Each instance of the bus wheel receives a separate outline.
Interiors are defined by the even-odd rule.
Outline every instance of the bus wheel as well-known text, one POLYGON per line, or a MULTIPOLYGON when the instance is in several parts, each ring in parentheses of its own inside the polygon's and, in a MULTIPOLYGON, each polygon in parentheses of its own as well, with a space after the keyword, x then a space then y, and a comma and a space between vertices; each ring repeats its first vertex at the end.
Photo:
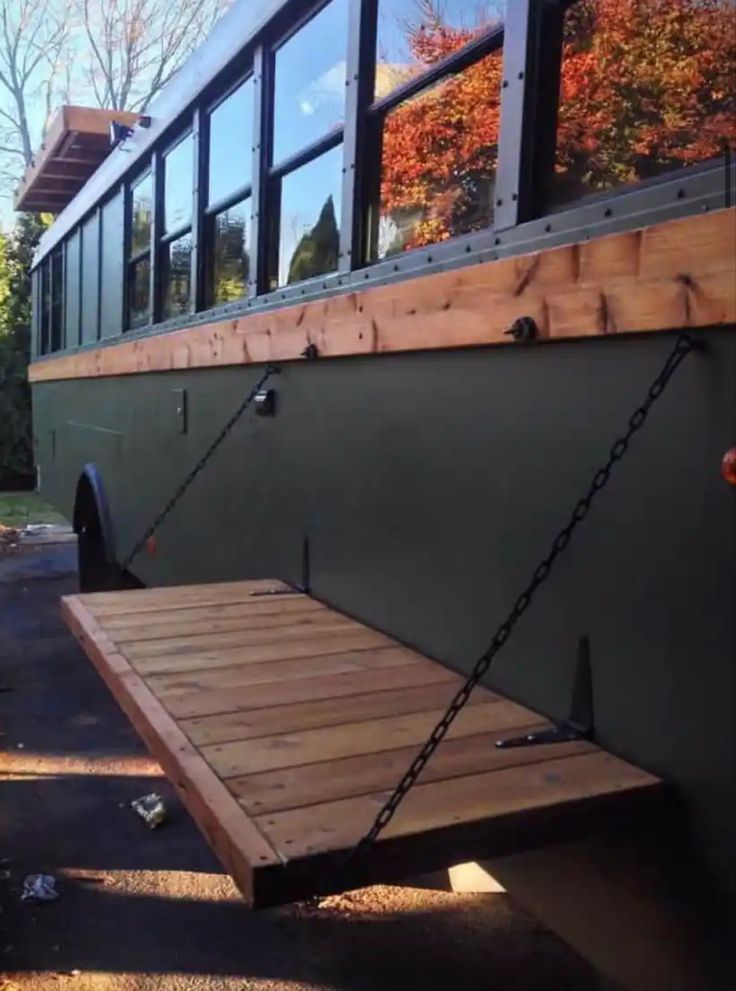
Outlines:
POLYGON ((140 588, 143 584, 130 573, 121 571, 116 561, 111 542, 109 521, 104 526, 102 513, 106 512, 106 503, 102 481, 94 466, 87 466, 77 485, 74 513, 74 529, 78 537, 78 567, 80 592, 88 592, 140 588))
POLYGON ((117 567, 108 560, 101 527, 96 510, 88 508, 82 517, 78 533, 78 567, 80 592, 88 592, 110 590, 121 587, 117 567))

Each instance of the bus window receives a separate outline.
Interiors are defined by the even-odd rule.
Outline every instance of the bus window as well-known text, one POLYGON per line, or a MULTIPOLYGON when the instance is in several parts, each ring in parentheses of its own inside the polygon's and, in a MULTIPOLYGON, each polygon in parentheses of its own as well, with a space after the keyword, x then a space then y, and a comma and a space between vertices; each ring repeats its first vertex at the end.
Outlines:
POLYGON ((40 270, 40 319, 39 326, 40 330, 38 351, 41 355, 49 353, 51 312, 50 269, 50 262, 48 258, 43 261, 40 270))
POLYGON ((191 225, 193 184, 193 151, 191 134, 187 134, 164 158, 164 213, 163 232, 169 234, 177 232, 182 228, 191 225))
POLYGON ((131 187, 129 202, 130 218, 130 239, 128 269, 128 326, 137 327, 148 323, 151 316, 150 280, 151 262, 151 244, 154 201, 153 178, 149 171, 131 187))
POLYGON ((80 234, 78 229, 66 240, 65 273, 65 346, 70 347, 79 344, 80 340, 80 234))
POLYGON ((449 56, 490 28, 495 27, 503 21, 506 0, 494 0, 478 3, 461 0, 444 0, 440 4, 427 0, 421 4, 413 0, 379 0, 378 6, 376 40, 376 64, 374 84, 374 99, 379 100, 389 95, 393 90, 419 75, 438 61, 449 56))
POLYGON ((100 248, 100 229, 98 212, 94 212, 83 225, 81 230, 82 240, 82 283, 81 302, 82 314, 81 325, 82 343, 90 343, 98 340, 99 332, 99 270, 100 248))
POLYGON ((191 284, 192 238, 191 233, 187 233, 166 243, 162 248, 161 257, 164 290, 163 303, 164 316, 169 318, 189 312, 191 301, 191 284))
POLYGON ((273 162, 277 164, 309 145, 314 143, 344 122, 347 38, 348 28, 348 0, 333 0, 278 49, 275 55, 274 81, 273 162))
POLYGON ((268 285, 270 289, 333 272, 338 267, 343 153, 342 134, 345 112, 345 93, 348 20, 348 0, 333 0, 276 51, 274 63, 275 83, 273 131, 273 168, 269 191, 269 258, 268 285))
POLYGON ((50 351, 54 352, 62 349, 64 345, 64 265, 63 248, 60 244, 51 255, 51 305, 50 338, 50 351))
POLYGON ((208 206, 214 206, 232 197, 235 192, 250 186, 252 166, 253 119, 254 95, 252 77, 240 84, 219 103, 209 114, 209 135, 208 206))
POLYGON ((150 318, 150 254, 139 259, 129 267, 128 280, 128 314, 130 327, 137 327, 147 324, 150 318))
POLYGON ((488 227, 493 223, 499 128, 504 3, 496 2, 479 7, 458 2, 440 6, 419 6, 404 0, 383 0, 379 6, 378 51, 375 91, 378 102, 372 113, 380 136, 380 148, 368 218, 368 260, 376 260, 488 227), (426 87, 421 86, 422 71, 433 73, 426 87), (475 55, 465 57, 462 49, 470 44, 475 55))
POLYGON ((209 113, 208 196, 205 212, 206 252, 208 271, 206 304, 210 306, 238 300, 246 295, 250 271, 249 226, 250 227, 254 96, 252 77, 241 83, 209 113))
POLYGON ((555 167, 548 200, 559 206, 586 195, 641 181, 722 155, 726 146, 736 141, 736 97, 734 87, 734 0, 647 0, 616 4, 603 0, 579 0, 565 12, 555 167))
POLYGON ((211 222, 211 264, 212 270, 209 300, 210 305, 218 305, 238 300, 246 295, 250 271, 249 230, 250 218, 250 199, 248 198, 226 208, 213 216, 211 222))
POLYGON ((163 157, 164 195, 163 236, 160 253, 162 273, 162 309, 164 318, 169 318, 190 312, 192 308, 191 277, 192 249, 193 167, 194 161, 192 136, 189 132, 163 157))
POLYGON ((337 267, 339 250, 342 166, 342 143, 306 165, 286 175, 281 182, 280 210, 278 216, 278 270, 272 284, 282 286, 334 271, 337 267))

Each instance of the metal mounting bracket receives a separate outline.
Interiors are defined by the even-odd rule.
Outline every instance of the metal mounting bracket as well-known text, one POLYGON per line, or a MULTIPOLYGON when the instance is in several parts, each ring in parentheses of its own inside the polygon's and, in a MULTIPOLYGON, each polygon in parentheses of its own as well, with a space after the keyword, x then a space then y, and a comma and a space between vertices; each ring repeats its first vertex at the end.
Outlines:
POLYGON ((269 589, 253 590, 248 594, 252 597, 270 597, 274 596, 292 594, 295 590, 304 594, 310 595, 310 584, 311 578, 309 537, 305 535, 302 546, 302 551, 301 582, 291 588, 283 589, 269 589))
POLYGON ((567 720, 545 729, 514 737, 496 740, 495 746, 500 749, 514 748, 545 744, 550 744, 590 738, 593 734, 594 726, 592 687, 592 677, 590 659, 590 644, 587 635, 579 639, 571 709, 567 720))

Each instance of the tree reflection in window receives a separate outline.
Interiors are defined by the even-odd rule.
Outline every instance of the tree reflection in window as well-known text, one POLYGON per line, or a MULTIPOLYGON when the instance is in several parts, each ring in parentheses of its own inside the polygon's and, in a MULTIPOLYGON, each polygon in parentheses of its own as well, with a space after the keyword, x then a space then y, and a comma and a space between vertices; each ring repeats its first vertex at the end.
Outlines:
MULTIPOLYGON (((492 223, 500 114, 500 89, 503 55, 499 49, 481 59, 462 72, 446 78, 417 96, 400 104, 386 116, 383 133, 379 215, 373 252, 377 258, 440 241, 486 227, 492 223)), ((454 36, 449 42, 440 31, 434 43, 436 58, 444 57, 446 44, 457 44, 454 36)), ((415 42, 424 46, 430 45, 430 28, 416 29, 415 42)))
POLYGON ((131 327, 138 327, 148 322, 150 311, 150 253, 129 266, 129 323, 131 327))
POLYGON ((342 145, 338 145, 307 164, 286 175, 281 181, 279 217, 273 218, 278 236, 278 269, 270 274, 271 288, 334 272, 338 268, 342 169, 342 145))
POLYGON ((480 34, 503 23, 507 0, 483 0, 479 2, 468 0, 378 0, 376 43, 376 66, 374 86, 374 99, 381 99, 409 80, 419 75, 438 61, 458 50, 480 34))
POLYGON ((191 234, 187 233, 181 237, 166 244, 163 248, 165 294, 164 295, 164 317, 168 318, 189 312, 191 300, 191 269, 192 239, 191 234))
POLYGON ((130 256, 134 257, 145 251, 150 249, 150 244, 153 210, 153 181, 149 172, 133 188, 131 192, 131 223, 130 256))
POLYGON ((294 283, 335 269, 337 265, 339 246, 339 234, 333 197, 330 195, 323 206, 318 219, 309 232, 303 234, 296 247, 290 261, 287 279, 287 283, 294 283))
POLYGON ((250 269, 248 242, 249 212, 250 198, 228 208, 212 218, 213 228, 212 246, 213 254, 213 272, 210 305, 220 305, 240 299, 246 295, 250 269))
POLYGON ((736 40, 734 0, 579 0, 565 14, 559 114, 553 197, 558 203, 573 200, 585 194, 639 181, 721 155, 726 145, 736 142, 736 40))

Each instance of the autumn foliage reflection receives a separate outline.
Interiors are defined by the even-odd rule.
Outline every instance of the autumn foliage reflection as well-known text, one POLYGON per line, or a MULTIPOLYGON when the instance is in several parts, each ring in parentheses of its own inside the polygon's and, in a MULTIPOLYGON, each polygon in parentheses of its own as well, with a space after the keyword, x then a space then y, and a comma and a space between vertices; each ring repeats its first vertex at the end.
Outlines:
MULTIPOLYGON (((557 151, 551 195, 557 202, 641 180, 723 154, 724 145, 736 142, 736 97, 733 90, 736 65, 736 31, 733 0, 579 0, 565 14, 557 151)), ((379 256, 433 243, 486 226, 492 221, 503 58, 499 50, 391 111, 384 125, 380 197, 379 256)), ((417 0, 418 19, 406 26, 408 48, 415 63, 428 66, 463 46, 477 33, 445 25, 437 0, 417 0)))

